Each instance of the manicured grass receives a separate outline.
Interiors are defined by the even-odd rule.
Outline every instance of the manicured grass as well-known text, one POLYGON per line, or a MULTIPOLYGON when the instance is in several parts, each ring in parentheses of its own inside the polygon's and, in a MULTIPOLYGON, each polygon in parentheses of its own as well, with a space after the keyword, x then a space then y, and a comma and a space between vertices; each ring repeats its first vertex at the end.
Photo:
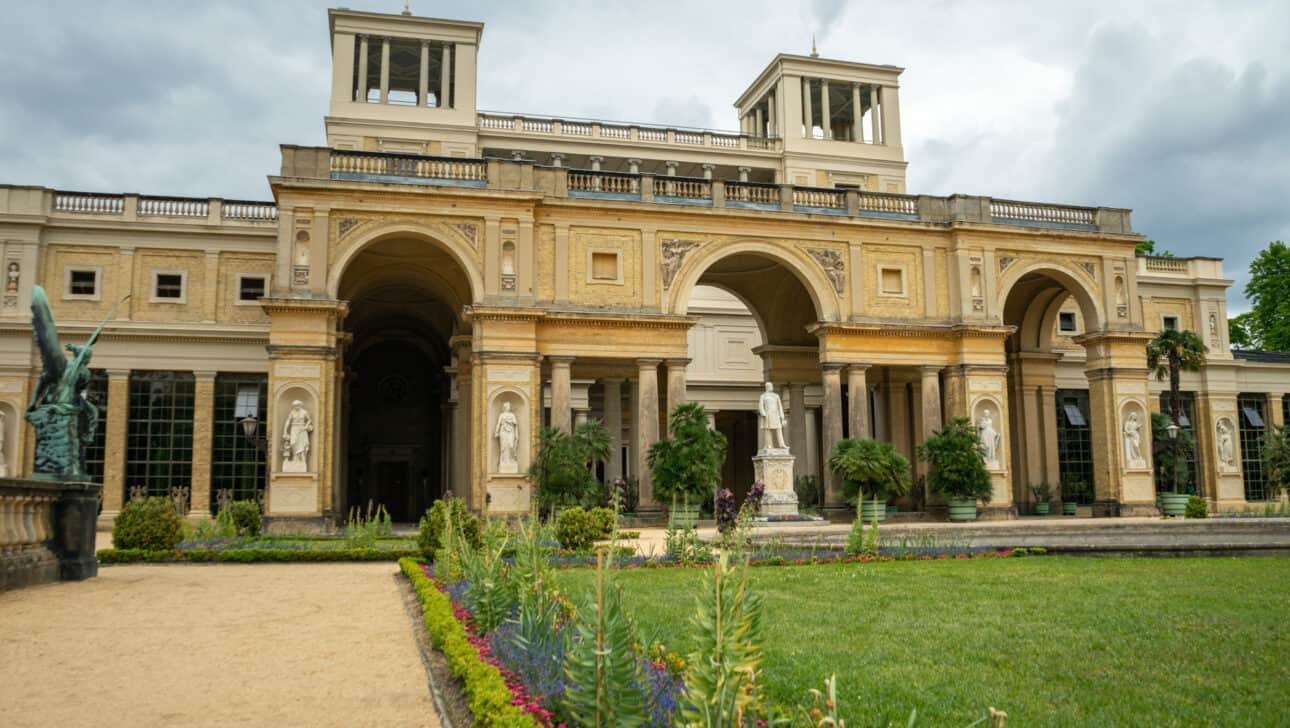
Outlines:
MULTIPOLYGON (((1038 557, 753 568, 752 584, 765 598, 767 637, 763 681, 772 700, 785 705, 808 701, 805 692, 836 672, 841 706, 848 725, 865 726, 890 720, 902 724, 915 707, 924 726, 965 726, 991 705, 1009 713, 1009 726, 1210 725, 1290 725, 1285 686, 1290 680, 1290 558, 1160 559, 1150 560, 1038 557)), ((617 576, 645 636, 664 641, 671 650, 688 653, 687 635, 700 573, 698 569, 623 570, 617 576)), ((562 587, 580 599, 595 573, 580 568, 560 574, 562 587)))

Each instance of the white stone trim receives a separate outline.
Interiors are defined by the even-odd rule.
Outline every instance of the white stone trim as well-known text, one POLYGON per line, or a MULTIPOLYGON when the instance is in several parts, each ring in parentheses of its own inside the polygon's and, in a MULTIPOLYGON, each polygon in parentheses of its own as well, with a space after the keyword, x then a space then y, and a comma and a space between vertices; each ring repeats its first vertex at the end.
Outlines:
POLYGON ((596 246, 589 246, 587 249, 585 283, 589 285, 624 285, 622 250, 616 247, 596 246), (595 277, 593 267, 594 257, 599 254, 612 254, 615 258, 615 275, 613 279, 595 277))
POLYGON ((103 270, 101 266, 74 264, 64 265, 64 283, 62 295, 62 300, 73 300, 100 301, 102 296, 103 270), (72 293, 71 286, 72 274, 76 272, 92 272, 94 276, 94 294, 80 294, 72 293))
POLYGON ((183 305, 187 303, 187 292, 188 270, 165 270, 155 269, 150 272, 149 303, 170 304, 183 305), (157 293, 158 280, 160 275, 180 275, 180 294, 179 298, 159 297, 157 293))
POLYGON ((878 263, 877 268, 877 289, 876 294, 880 297, 906 299, 910 298, 908 264, 878 263), (890 271, 897 271, 900 276, 900 292, 889 292, 884 285, 884 274, 890 271))
POLYGON ((241 295, 243 279, 254 278, 262 279, 264 283, 264 292, 261 297, 270 295, 272 282, 271 278, 271 274, 267 273, 237 273, 235 277, 234 300, 234 305, 241 306, 259 306, 259 300, 242 300, 241 295))

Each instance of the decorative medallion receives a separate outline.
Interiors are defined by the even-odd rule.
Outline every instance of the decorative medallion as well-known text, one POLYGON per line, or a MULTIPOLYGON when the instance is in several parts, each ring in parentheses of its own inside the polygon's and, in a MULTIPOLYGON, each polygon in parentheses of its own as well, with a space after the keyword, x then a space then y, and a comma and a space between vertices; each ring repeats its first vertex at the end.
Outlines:
POLYGON ((338 223, 338 238, 343 237, 348 234, 349 231, 359 224, 359 220, 352 218, 341 218, 338 223))
POLYGON ((1001 256, 999 259, 1000 272, 1004 271, 1012 264, 1017 260, 1015 257, 1007 256, 1001 256))
POLYGON ((676 275, 679 271, 687 254, 694 249, 699 247, 699 243, 693 241, 674 239, 665 239, 661 241, 663 282, 665 290, 670 288, 676 275))
POLYGON ((808 248, 806 250, 822 268, 832 284, 837 294, 841 295, 845 288, 845 265, 841 255, 838 251, 828 249, 808 248))
POLYGON ((509 291, 515 291, 517 283, 516 276, 512 274, 505 274, 501 276, 501 289, 509 291))
POLYGON ((1096 267, 1094 263, 1086 261, 1081 261, 1079 264, 1087 273, 1090 277, 1096 279, 1096 267))
POLYGON ((464 222, 460 223, 452 223, 451 225, 469 239, 472 246, 476 245, 477 224, 472 222, 464 222))

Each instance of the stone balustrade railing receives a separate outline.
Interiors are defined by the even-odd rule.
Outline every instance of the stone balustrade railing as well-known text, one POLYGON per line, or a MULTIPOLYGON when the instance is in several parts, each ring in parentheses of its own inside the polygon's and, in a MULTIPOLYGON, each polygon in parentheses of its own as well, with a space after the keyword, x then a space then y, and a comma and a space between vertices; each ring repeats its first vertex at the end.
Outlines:
POLYGON ((218 198, 191 198, 167 196, 147 196, 132 194, 112 194, 66 191, 53 191, 48 211, 52 214, 119 216, 126 219, 157 218, 200 220, 215 224, 228 223, 276 223, 278 212, 275 203, 267 202, 225 200, 218 198))
POLYGON ((327 148, 283 146, 283 178, 338 179, 373 182, 478 187, 539 193, 555 197, 599 198, 609 201, 695 205, 717 208, 745 208, 947 224, 995 224, 1133 235, 1129 209, 1072 206, 1004 200, 965 195, 938 196, 885 193, 847 188, 822 188, 778 184, 579 169, 539 165, 530 160, 445 158, 333 150, 327 148))
POLYGON ((499 112, 480 112, 477 116, 478 128, 485 132, 493 131, 534 135, 617 140, 671 145, 694 146, 725 150, 780 151, 780 139, 772 137, 762 137, 727 131, 645 125, 636 123, 532 116, 499 112))
POLYGON ((88 483, 62 483, 0 478, 0 591, 63 579, 76 580, 93 576, 98 572, 95 557, 95 525, 101 486, 88 483))

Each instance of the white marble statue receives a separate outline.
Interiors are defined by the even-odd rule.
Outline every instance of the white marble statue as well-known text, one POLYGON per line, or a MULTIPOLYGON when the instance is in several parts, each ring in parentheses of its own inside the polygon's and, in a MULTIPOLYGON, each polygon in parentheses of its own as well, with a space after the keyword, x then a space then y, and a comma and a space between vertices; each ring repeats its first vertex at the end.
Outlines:
POLYGON ((1001 436, 995 429, 991 412, 989 408, 985 408, 976 423, 979 437, 982 456, 986 467, 993 470, 1000 468, 999 457, 1001 446, 1001 436))
POLYGON ((4 450, 6 430, 7 414, 2 410, 0 410, 0 477, 8 477, 7 457, 4 450))
POLYGON ((1128 414, 1123 425, 1124 451, 1127 466, 1131 468, 1143 468, 1147 465, 1142 454, 1141 442, 1142 436, 1142 424, 1137 412, 1133 411, 1128 414))
POLYGON ((504 474, 514 474, 519 472, 519 468, 517 454, 519 442, 519 421, 515 414, 511 412, 511 406, 509 402, 504 402, 495 427, 494 435, 498 440, 498 472, 504 474))
POLYGON ((783 454, 789 454, 789 448, 785 440, 784 431, 786 424, 786 419, 781 398, 774 391, 772 383, 768 382, 764 386, 765 390, 760 397, 758 406, 759 418, 759 442, 760 450, 768 452, 777 451, 783 454))
POLYGON ((1235 466, 1235 446, 1233 428, 1229 420, 1223 419, 1217 423, 1217 442, 1219 459, 1226 466, 1230 468, 1235 466))
POLYGON ((311 417, 300 400, 294 400, 286 419, 283 431, 284 450, 282 472, 287 473, 303 473, 308 471, 308 456, 311 445, 310 440, 314 426, 311 417))

